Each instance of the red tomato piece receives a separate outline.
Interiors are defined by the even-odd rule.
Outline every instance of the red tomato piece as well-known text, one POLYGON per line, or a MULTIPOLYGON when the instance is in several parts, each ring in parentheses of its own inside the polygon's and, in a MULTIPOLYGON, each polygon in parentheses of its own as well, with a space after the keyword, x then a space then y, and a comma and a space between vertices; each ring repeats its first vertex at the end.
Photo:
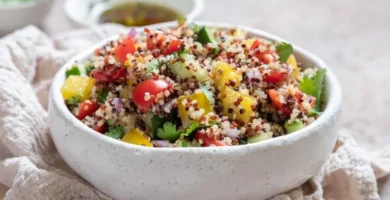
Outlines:
MULTIPOLYGON (((165 35, 161 32, 157 32, 157 34, 149 33, 147 33, 147 38, 146 40, 147 48, 152 51, 159 50, 164 55, 168 55, 175 52, 180 50, 181 48, 182 42, 171 35, 167 41, 167 36, 165 35), (165 44, 170 43, 167 45, 165 44)), ((156 58, 158 55, 158 53, 154 52, 153 51, 153 54, 156 58)))
POLYGON ((274 89, 271 89, 267 91, 268 94, 271 100, 274 107, 280 110, 285 114, 288 116, 291 114, 291 111, 283 106, 283 103, 281 103, 278 96, 278 92, 274 89))
POLYGON ((94 127, 94 130, 98 132, 103 134, 104 133, 105 133, 107 128, 107 124, 105 122, 103 125, 94 127))
POLYGON ((163 51, 163 55, 165 55, 165 56, 178 51, 181 49, 182 42, 179 40, 171 40, 167 48, 163 51))
POLYGON ((80 120, 84 119, 87 116, 91 116, 99 107, 98 103, 94 101, 88 100, 86 100, 82 102, 79 109, 79 114, 78 112, 77 118, 80 120))
POLYGON ((252 50, 256 49, 260 44, 264 44, 260 41, 258 40, 255 40, 252 44, 250 48, 252 50))
POLYGON ((218 146, 226 146, 226 144, 224 144, 224 143, 220 141, 215 139, 216 138, 209 137, 207 134, 203 133, 197 132, 195 137, 199 140, 201 139, 203 141, 202 146, 206 146, 205 147, 213 145, 218 146))
POLYGON ((122 67, 110 66, 111 65, 105 67, 107 68, 103 71, 100 71, 96 69, 92 70, 90 73, 90 75, 100 82, 113 82, 125 76, 126 74, 127 69, 122 67))
POLYGON ((169 85, 168 84, 165 80, 160 80, 162 79, 154 80, 150 79, 145 81, 144 81, 137 85, 134 89, 132 95, 133 93, 133 101, 142 112, 145 112, 153 105, 154 101, 156 95, 167 90, 169 85), (145 97, 147 92, 148 93, 147 97, 145 97))
POLYGON ((131 37, 128 37, 118 45, 114 50, 114 56, 117 61, 123 64, 126 60, 127 58, 127 54, 132 54, 136 51, 134 43, 131 37))
POLYGON ((264 76, 263 79, 265 82, 270 83, 275 83, 280 82, 286 79, 287 79, 287 75, 286 73, 276 72, 272 72, 269 74, 264 76))

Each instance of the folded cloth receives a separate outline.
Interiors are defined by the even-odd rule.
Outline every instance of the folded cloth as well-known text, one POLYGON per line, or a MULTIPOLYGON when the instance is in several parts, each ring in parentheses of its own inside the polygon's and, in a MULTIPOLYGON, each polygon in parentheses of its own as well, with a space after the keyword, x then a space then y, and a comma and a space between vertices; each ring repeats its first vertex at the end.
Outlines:
MULTIPOLYGON (((60 66, 74 54, 104 38, 121 32, 125 33, 126 29, 120 26, 110 25, 105 25, 87 30, 81 30, 60 35, 51 39, 35 27, 30 26, 16 32, 0 40, 0 196, 7 200, 24 199, 112 199, 95 189, 70 169, 58 154, 50 135, 47 122, 48 116, 46 111, 47 107, 48 91, 52 77, 60 66)), ((370 152, 360 148, 349 134, 345 131, 341 131, 333 152, 319 172, 303 185, 284 194, 275 195, 272 200, 306 199, 379 199, 377 181, 389 175, 390 171, 390 146, 384 147, 378 151, 370 152)))

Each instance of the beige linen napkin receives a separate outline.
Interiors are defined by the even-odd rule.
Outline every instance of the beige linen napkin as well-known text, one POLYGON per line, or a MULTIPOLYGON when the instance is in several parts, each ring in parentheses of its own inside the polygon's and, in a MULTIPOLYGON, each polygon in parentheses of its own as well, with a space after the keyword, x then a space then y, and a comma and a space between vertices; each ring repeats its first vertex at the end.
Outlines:
MULTIPOLYGON (((8 200, 23 199, 112 199, 93 188, 69 168, 63 161, 57 152, 50 136, 47 123, 48 116, 46 111, 48 94, 51 79, 59 67, 74 54, 83 49, 106 37, 127 31, 122 27, 110 25, 106 25, 87 30, 66 33, 52 39, 36 28, 31 26, 18 31, 0 40, 0 197, 8 200)), ((377 181, 387 176, 390 172, 390 145, 376 152, 369 152, 359 147, 349 135, 349 133, 342 131, 332 154, 319 172, 303 185, 285 194, 281 194, 271 198, 275 200, 304 199, 379 199, 377 181)))

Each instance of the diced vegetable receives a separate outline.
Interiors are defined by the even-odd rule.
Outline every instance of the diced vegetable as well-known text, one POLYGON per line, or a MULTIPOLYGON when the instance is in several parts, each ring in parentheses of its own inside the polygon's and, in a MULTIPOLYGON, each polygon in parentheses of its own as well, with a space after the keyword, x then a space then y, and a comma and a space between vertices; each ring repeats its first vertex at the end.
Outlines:
POLYGON ((201 83, 202 83, 206 81, 210 78, 206 70, 205 70, 199 66, 194 64, 191 66, 188 65, 188 63, 193 63, 195 62, 193 56, 190 56, 186 54, 181 56, 184 58, 184 62, 180 61, 180 60, 174 63, 169 65, 170 70, 176 75, 180 78, 183 79, 195 77, 195 79, 201 83))
POLYGON ((242 78, 242 74, 235 69, 230 65, 224 62, 219 62, 214 68, 212 73, 214 82, 217 88, 221 90, 226 86, 237 87, 241 84, 242 78))
MULTIPOLYGON (((157 50, 162 54, 166 56, 177 51, 181 50, 182 42, 175 37, 170 35, 171 36, 166 35, 159 31, 157 31, 153 33, 148 32, 146 40, 147 48, 152 51, 157 50)), ((154 54, 154 58, 159 56, 158 52, 157 54, 154 54)))
POLYGON ((276 46, 276 49, 279 56, 279 61, 286 62, 291 54, 292 54, 293 50, 293 48, 291 44, 285 43, 284 42, 276 46))
POLYGON ((63 95, 64 100, 67 100, 73 97, 75 97, 79 95, 81 100, 85 100, 89 98, 92 87, 94 84, 94 79, 89 77, 70 75, 65 81, 61 89, 62 97, 63 95))
POLYGON ((66 73, 66 78, 67 78, 72 75, 87 75, 85 66, 81 64, 77 64, 79 65, 75 65, 71 68, 67 70, 66 69, 65 75, 66 73))
POLYGON ((153 147, 153 144, 152 144, 144 133, 138 129, 134 129, 132 130, 123 136, 122 141, 133 144, 138 145, 150 147, 153 147))
POLYGON ((91 116, 97 109, 98 111, 99 106, 97 102, 96 101, 86 100, 81 103, 77 117, 80 120, 84 119, 87 116, 91 116))
POLYGON ((287 120, 285 124, 284 123, 285 130, 286 128, 287 133, 291 133, 296 131, 305 127, 305 125, 300 121, 295 121, 291 123, 287 123, 289 122, 287 120))
POLYGON ((291 65, 292 66, 294 70, 292 74, 292 77, 296 79, 299 77, 300 69, 298 66, 297 62, 294 56, 294 55, 291 54, 287 60, 287 63, 291 65))
POLYGON ((100 126, 97 126, 97 125, 93 128, 94 130, 100 133, 104 133, 105 132, 107 128, 107 124, 105 123, 100 126))
POLYGON ((287 74, 286 73, 276 72, 271 72, 271 73, 263 77, 263 80, 268 83, 277 83, 283 81, 287 78, 287 74))
POLYGON ((134 43, 132 38, 130 37, 128 37, 122 41, 122 43, 117 46, 114 51, 114 56, 117 61, 123 64, 124 64, 127 59, 127 54, 132 54, 136 51, 134 43))
POLYGON ((287 109, 289 108, 284 107, 279 98, 279 94, 275 89, 271 89, 267 91, 267 93, 270 99, 271 99, 272 105, 276 108, 280 110, 285 114, 289 116, 291 114, 291 110, 287 109))
POLYGON ((114 82, 121 78, 126 76, 126 73, 127 69, 123 67, 118 67, 109 65, 111 66, 105 66, 105 70, 101 71, 100 71, 97 69, 92 70, 89 74, 97 80, 95 81, 109 83, 111 82, 114 82))
POLYGON ((222 93, 221 98, 223 99, 220 99, 223 107, 223 115, 229 117, 229 119, 233 120, 237 120, 243 122, 245 126, 251 121, 252 115, 256 108, 257 102, 255 97, 249 95, 243 94, 229 87, 226 87, 222 93))
POLYGON ((197 118, 191 119, 191 114, 195 112, 195 110, 192 110, 185 107, 191 105, 191 101, 196 101, 198 106, 200 110, 204 110, 203 114, 201 115, 205 115, 213 111, 209 101, 206 95, 202 92, 197 92, 195 93, 190 95, 184 96, 180 96, 178 100, 178 107, 179 113, 183 126, 184 127, 188 127, 192 124, 199 121, 197 118), (183 101, 187 102, 185 105, 183 101))
POLYGON ((316 98, 319 101, 316 101, 315 108, 317 111, 320 110, 320 102, 319 100, 321 96, 322 90, 324 86, 323 84, 325 77, 326 73, 326 69, 321 69, 317 70, 315 75, 311 78, 307 76, 306 75, 300 83, 300 88, 303 92, 316 98))
POLYGON ((226 146, 226 144, 221 141, 214 139, 216 138, 209 137, 206 133, 202 133, 198 132, 197 131, 196 136, 197 139, 202 141, 202 146, 206 146, 204 147, 211 146, 226 146))
POLYGON ((254 143, 259 142, 272 138, 273 133, 271 132, 264 132, 266 133, 262 133, 259 135, 253 136, 248 138, 247 141, 248 145, 250 143, 254 143))
POLYGON ((176 125, 170 122, 165 122, 163 126, 163 128, 159 128, 157 134, 158 137, 164 140, 168 140, 172 142, 176 141, 180 136, 181 132, 182 131, 177 130, 176 125))
POLYGON ((155 70, 158 70, 160 66, 159 61, 156 59, 154 59, 150 61, 146 67, 146 69, 147 73, 151 73, 155 70))
POLYGON ((133 91, 133 101, 142 112, 145 112, 153 105, 154 101, 156 95, 163 92, 168 89, 168 83, 164 80, 160 80, 162 79, 156 80, 150 79, 143 82, 142 82, 135 87, 133 91))
POLYGON ((205 26, 201 28, 198 33, 198 37, 197 39, 200 43, 204 45, 204 44, 211 43, 215 42, 215 40, 213 36, 213 33, 210 28, 209 28, 205 26))

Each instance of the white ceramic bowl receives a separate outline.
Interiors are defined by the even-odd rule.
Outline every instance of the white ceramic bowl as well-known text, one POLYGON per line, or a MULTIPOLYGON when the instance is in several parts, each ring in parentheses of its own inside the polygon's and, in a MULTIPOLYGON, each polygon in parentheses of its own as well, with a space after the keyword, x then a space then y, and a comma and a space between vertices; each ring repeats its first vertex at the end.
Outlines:
MULTIPOLYGON (((316 173, 326 160, 336 142, 341 102, 341 91, 340 86, 333 73, 328 69, 326 77, 325 97, 326 107, 323 114, 313 123, 307 127, 291 134, 258 143, 239 146, 228 147, 188 148, 151 148, 134 145, 115 140, 94 131, 86 126, 71 114, 64 103, 60 90, 65 78, 65 70, 71 66, 74 60, 83 60, 92 55, 94 49, 117 37, 112 37, 102 42, 73 58, 59 70, 52 84, 49 109, 51 134, 59 152, 71 168, 99 190, 117 199, 146 199, 150 200, 159 199, 198 199, 207 200, 222 199, 226 200, 247 199, 265 199, 294 188, 303 183, 316 173)), ((310 53, 294 45, 296 58, 305 66, 327 68, 326 64, 310 53)), ((277 37, 254 28, 240 27, 250 33, 273 40, 282 41, 277 37)), ((219 27, 231 27, 233 25, 197 22, 202 25, 215 25, 219 27)))
MULTIPOLYGON (((98 24, 97 19, 99 14, 105 9, 116 2, 136 2, 141 0, 109 0, 111 1, 103 0, 82 0, 84 1, 76 0, 67 0, 64 7, 66 15, 71 22, 75 27, 90 27, 98 24)), ((142 0, 142 2, 154 3, 168 7, 173 9, 177 11, 184 16, 186 16, 187 21, 193 21, 201 12, 203 10, 204 0, 142 0)))
POLYGON ((44 20, 44 19, 50 10, 53 0, 38 0, 34 1, 25 3, 11 4, 8 5, 4 4, 0 5, 0 36, 7 34, 13 31, 23 27, 27 25, 35 25, 40 26, 44 20))

